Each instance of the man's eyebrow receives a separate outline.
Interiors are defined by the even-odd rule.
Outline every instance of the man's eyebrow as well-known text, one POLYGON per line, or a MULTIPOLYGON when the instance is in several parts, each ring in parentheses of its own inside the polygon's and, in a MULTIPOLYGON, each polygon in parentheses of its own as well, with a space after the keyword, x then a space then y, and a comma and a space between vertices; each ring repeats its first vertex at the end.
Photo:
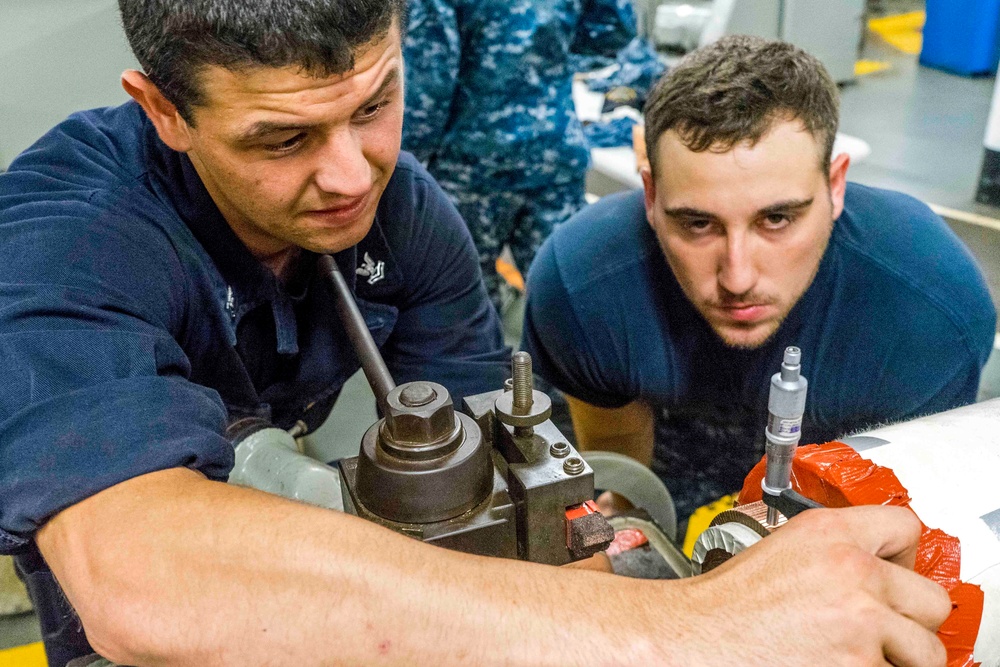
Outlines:
MULTIPOLYGON (((289 123, 263 120, 255 123, 238 135, 237 142, 244 144, 249 144, 269 135, 284 132, 304 131, 312 129, 316 125, 307 123, 289 123)), ((388 73, 376 92, 360 105, 361 108, 375 103, 393 85, 399 80, 399 69, 397 68, 388 73)))
POLYGON ((363 108, 376 103, 397 81, 399 77, 399 68, 397 67, 389 72, 376 91, 366 100, 361 104, 359 108, 363 108))
MULTIPOLYGON (((779 202, 758 210, 756 214, 759 217, 765 217, 769 215, 799 210, 807 208, 812 205, 814 198, 797 200, 787 200, 779 202)), ((717 214, 691 207, 678 207, 664 209, 664 213, 668 216, 676 218, 696 218, 701 219, 714 220, 718 218, 717 214)))
POLYGON ((717 219, 716 215, 710 212, 690 207, 664 208, 664 213, 668 216, 676 218, 688 218, 711 219, 717 219))
POLYGON ((796 211, 807 208, 812 205, 814 198, 794 200, 788 200, 776 203, 762 209, 757 212, 757 217, 766 217, 770 215, 796 211))
POLYGON ((238 135, 237 142, 243 144, 249 144, 269 135, 284 132, 302 131, 311 129, 316 125, 305 123, 287 123, 272 121, 258 121, 250 126, 248 129, 238 135))

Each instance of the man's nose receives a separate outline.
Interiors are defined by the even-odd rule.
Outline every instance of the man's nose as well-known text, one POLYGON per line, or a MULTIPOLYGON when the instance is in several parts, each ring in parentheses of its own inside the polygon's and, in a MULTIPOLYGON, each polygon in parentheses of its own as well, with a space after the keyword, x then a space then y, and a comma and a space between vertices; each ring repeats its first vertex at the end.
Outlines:
POLYGON ((727 236, 725 250, 719 267, 718 278, 719 285, 730 294, 741 295, 750 292, 756 285, 759 275, 752 256, 751 241, 747 234, 738 233, 727 236))
POLYGON ((315 180, 317 185, 324 193, 346 197, 359 197, 368 193, 373 185, 373 176, 371 167, 363 151, 360 137, 349 128, 344 128, 336 131, 330 135, 322 150, 317 153, 318 162, 315 167, 315 180))

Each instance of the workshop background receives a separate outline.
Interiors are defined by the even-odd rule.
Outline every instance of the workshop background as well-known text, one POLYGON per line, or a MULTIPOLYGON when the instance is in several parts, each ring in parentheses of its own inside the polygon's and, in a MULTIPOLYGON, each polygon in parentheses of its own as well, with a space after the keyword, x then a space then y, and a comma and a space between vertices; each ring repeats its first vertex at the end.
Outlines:
MULTIPOLYGON (((855 158, 848 178, 864 184, 894 189, 916 196, 936 209, 970 248, 984 269, 995 304, 1000 304, 1000 177, 1000 164, 983 164, 1000 41, 1000 0, 779 0, 769 3, 746 0, 689 1, 635 0, 641 32, 652 40, 668 64, 709 34, 747 33, 789 40, 821 58, 842 86, 841 131, 855 158)), ((116 0, 0 0, 0 169, 57 122, 75 110, 121 103, 128 98, 117 83, 120 71, 136 66, 119 26, 116 0)), ((308 439, 307 451, 323 461, 355 454, 362 434, 376 418, 373 397, 362 377, 349 381, 327 426, 308 439)), ((0 667, 45 665, 36 619, 22 604, 8 559, 0 559, 0 667)), ((594 148, 587 190, 596 197, 638 185, 631 146, 594 148)), ((1000 354, 994 353, 982 377, 980 399, 1000 396, 1000 354)), ((582 82, 577 105, 582 117, 598 123, 623 117, 601 118, 603 96, 594 101, 582 82)), ((515 288, 513 300, 503 315, 509 343, 520 339, 521 311, 515 288)), ((1000 144, 1000 100, 995 111, 992 143, 1000 144)))

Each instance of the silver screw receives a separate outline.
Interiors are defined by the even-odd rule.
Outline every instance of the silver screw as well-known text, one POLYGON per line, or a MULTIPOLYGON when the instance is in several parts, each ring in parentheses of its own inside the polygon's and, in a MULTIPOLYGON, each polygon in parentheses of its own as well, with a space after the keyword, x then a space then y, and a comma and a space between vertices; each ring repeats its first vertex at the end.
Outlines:
POLYGON ((571 457, 564 462, 563 470, 569 475, 577 475, 583 472, 585 468, 583 460, 577 457, 571 457))
POLYGON ((527 413, 531 408, 533 401, 533 390, 532 361, 530 356, 527 352, 519 351, 512 356, 513 394, 513 409, 515 413, 527 413))
POLYGON ((564 442, 555 442, 550 447, 550 454, 556 458, 563 458, 569 455, 570 449, 569 445, 564 442))
POLYGON ((505 391, 512 391, 513 389, 513 378, 507 378, 504 383, 504 387, 505 391))

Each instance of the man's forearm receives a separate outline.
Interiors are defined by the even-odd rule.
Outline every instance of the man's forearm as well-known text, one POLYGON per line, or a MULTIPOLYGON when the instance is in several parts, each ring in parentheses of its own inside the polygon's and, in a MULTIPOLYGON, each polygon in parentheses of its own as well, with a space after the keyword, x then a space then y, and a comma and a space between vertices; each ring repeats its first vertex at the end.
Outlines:
POLYGON ((611 451, 627 455, 648 466, 652 461, 654 437, 654 418, 651 406, 641 401, 635 401, 619 408, 601 408, 566 395, 568 402, 578 447, 584 451, 611 451))
POLYGON ((914 514, 905 508, 870 507, 809 511, 706 576, 671 582, 630 580, 612 575, 471 556, 429 546, 349 516, 210 481, 185 469, 150 474, 122 483, 60 513, 37 536, 38 544, 82 619, 89 640, 100 653, 120 663, 136 665, 492 665, 713 665, 893 664, 934 667, 945 665, 945 650, 933 632, 952 608, 942 587, 879 558, 912 567, 921 526, 914 514), (791 619, 798 621, 796 633, 774 633, 791 619), (614 614, 595 613, 598 606, 614 614))
POLYGON ((589 614, 596 596, 622 610, 634 606, 642 583, 592 573, 469 556, 431 547, 353 517, 280 499, 260 492, 211 482, 189 470, 173 470, 145 475, 112 488, 59 514, 38 535, 38 544, 80 616, 95 651, 124 664, 274 665, 339 664, 592 664, 643 658, 648 647, 632 632, 595 621, 589 614), (570 625, 576 640, 565 642, 570 625))

